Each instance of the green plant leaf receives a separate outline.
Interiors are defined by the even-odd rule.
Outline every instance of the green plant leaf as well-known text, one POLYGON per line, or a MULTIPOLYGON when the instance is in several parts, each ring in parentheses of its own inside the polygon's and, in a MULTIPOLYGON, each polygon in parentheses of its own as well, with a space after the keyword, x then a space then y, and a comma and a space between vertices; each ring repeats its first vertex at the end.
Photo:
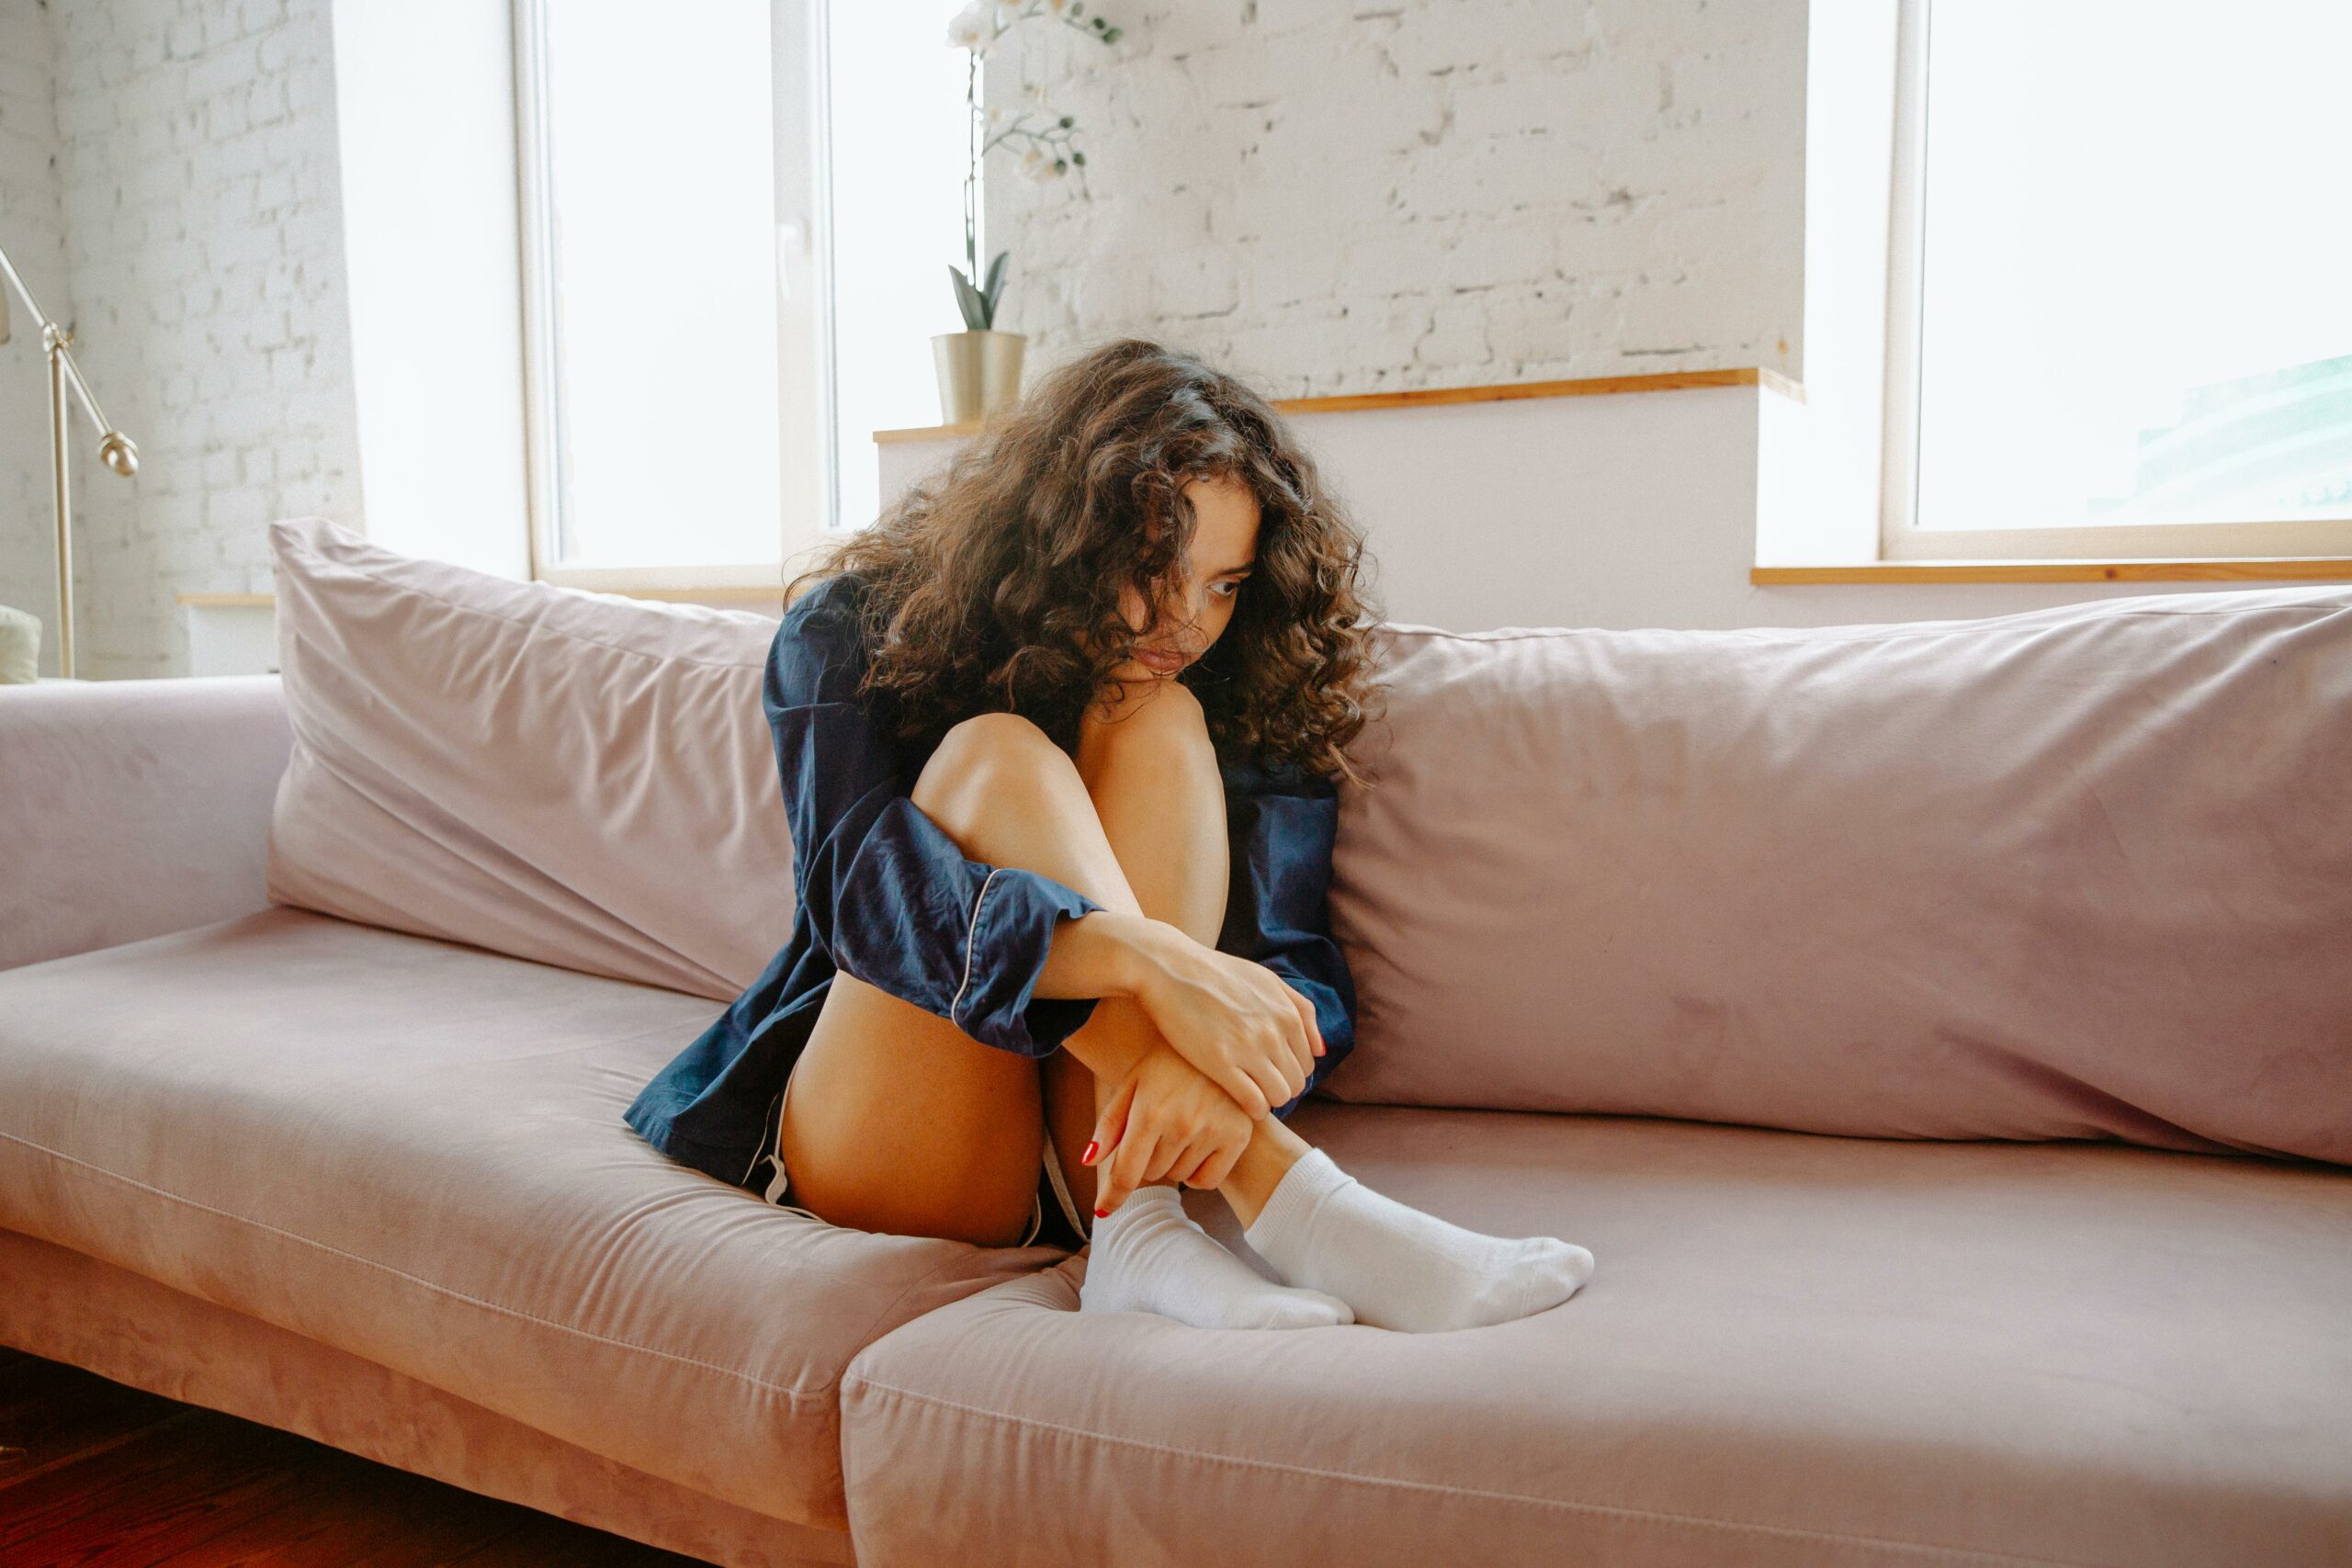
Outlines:
POLYGON ((1005 265, 1009 256, 1009 251, 1001 251, 992 260, 987 274, 983 292, 991 321, 1003 285, 1005 265))
POLYGON ((989 324, 989 306, 974 289, 964 273, 951 264, 948 267, 956 294, 959 309, 967 329, 977 331, 987 330, 989 324))

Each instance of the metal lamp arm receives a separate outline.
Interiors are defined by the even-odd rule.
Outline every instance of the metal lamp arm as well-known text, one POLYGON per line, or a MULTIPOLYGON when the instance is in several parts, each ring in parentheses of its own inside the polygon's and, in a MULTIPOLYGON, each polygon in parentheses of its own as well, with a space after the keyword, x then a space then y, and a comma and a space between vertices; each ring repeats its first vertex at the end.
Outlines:
MULTIPOLYGON (((97 434, 103 439, 118 434, 105 416, 70 350, 71 334, 60 327, 44 313, 4 251, 0 249, 0 272, 40 327, 45 349, 53 339, 66 372, 67 378, 97 434)), ((6 342, 5 302, 0 302, 0 343, 6 342)))
MULTIPOLYGON (((108 470, 127 479, 138 473, 139 458, 135 444, 107 422, 70 350, 71 335, 43 313, 13 263, 0 250, 0 273, 40 326, 43 351, 49 368, 51 474, 56 519, 58 637, 60 676, 72 680, 74 674, 69 404, 78 400, 99 435, 98 456, 108 470)), ((8 341, 7 293, 0 290, 0 344, 8 341)))

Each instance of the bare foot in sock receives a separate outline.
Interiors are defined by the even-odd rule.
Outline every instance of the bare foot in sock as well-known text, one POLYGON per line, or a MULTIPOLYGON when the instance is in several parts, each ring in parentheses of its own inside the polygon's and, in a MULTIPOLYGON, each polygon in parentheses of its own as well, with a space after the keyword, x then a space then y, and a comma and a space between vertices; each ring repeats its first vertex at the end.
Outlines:
POLYGON ((1552 1237, 1502 1238, 1470 1231, 1379 1194, 1340 1169, 1322 1149, 1311 1149, 1286 1171, 1243 1236, 1290 1284, 1327 1292, 1351 1304, 1359 1324, 1422 1333, 1480 1326, 1521 1317, 1564 1303, 1590 1277, 1595 1260, 1587 1248, 1552 1237))
POLYGON ((1340 1325, 1354 1321, 1348 1303, 1316 1290, 1290 1287, 1269 1281, 1211 1236, 1183 1211, 1178 1190, 1166 1184, 1137 1188, 1113 1213, 1094 1223, 1080 1297, 1080 1311, 1148 1310, 1199 1327, 1290 1328, 1340 1325))

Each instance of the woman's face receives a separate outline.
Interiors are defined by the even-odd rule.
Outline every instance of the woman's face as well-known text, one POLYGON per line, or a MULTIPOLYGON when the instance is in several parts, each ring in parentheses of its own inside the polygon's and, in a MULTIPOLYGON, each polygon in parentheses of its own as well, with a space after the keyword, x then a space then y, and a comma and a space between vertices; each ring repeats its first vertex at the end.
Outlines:
MULTIPOLYGON (((1113 669, 1113 676, 1125 682, 1171 678, 1212 646, 1228 625, 1240 588, 1254 565, 1261 507, 1248 485, 1227 478, 1188 481, 1182 491, 1194 509, 1196 521, 1189 578, 1163 583, 1159 601, 1163 622, 1134 656, 1113 669)), ((1129 626, 1140 632, 1147 616, 1144 603, 1133 585, 1123 585, 1121 608, 1129 626)))

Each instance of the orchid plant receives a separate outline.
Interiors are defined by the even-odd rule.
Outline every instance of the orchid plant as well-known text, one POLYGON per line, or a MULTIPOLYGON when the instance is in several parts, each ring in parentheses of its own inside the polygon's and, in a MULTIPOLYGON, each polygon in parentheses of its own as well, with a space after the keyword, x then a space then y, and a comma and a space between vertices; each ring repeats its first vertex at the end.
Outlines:
MULTIPOLYGON (((978 107, 978 73, 981 58, 1006 31, 1025 19, 1046 16, 1108 45, 1116 41, 1124 30, 1097 15, 1084 19, 1084 0, 972 0, 948 23, 947 43, 967 51, 967 117, 970 126, 967 174, 964 190, 967 266, 949 269, 960 310, 969 331, 991 331, 1010 252, 1001 251, 991 259, 985 281, 980 280, 977 252, 977 190, 980 162, 996 145, 1015 141, 1024 143, 1021 164, 1023 174, 1041 183, 1063 178, 1070 168, 1085 166, 1085 153, 1075 146, 1073 116, 1026 108, 982 142, 981 127, 997 125, 1002 111, 991 107, 983 119, 978 107), (1033 112, 1043 114, 1045 124, 1034 127, 1028 123, 1033 112)), ((1028 97, 1042 104, 1043 89, 1033 85, 1027 91, 1028 97)))

